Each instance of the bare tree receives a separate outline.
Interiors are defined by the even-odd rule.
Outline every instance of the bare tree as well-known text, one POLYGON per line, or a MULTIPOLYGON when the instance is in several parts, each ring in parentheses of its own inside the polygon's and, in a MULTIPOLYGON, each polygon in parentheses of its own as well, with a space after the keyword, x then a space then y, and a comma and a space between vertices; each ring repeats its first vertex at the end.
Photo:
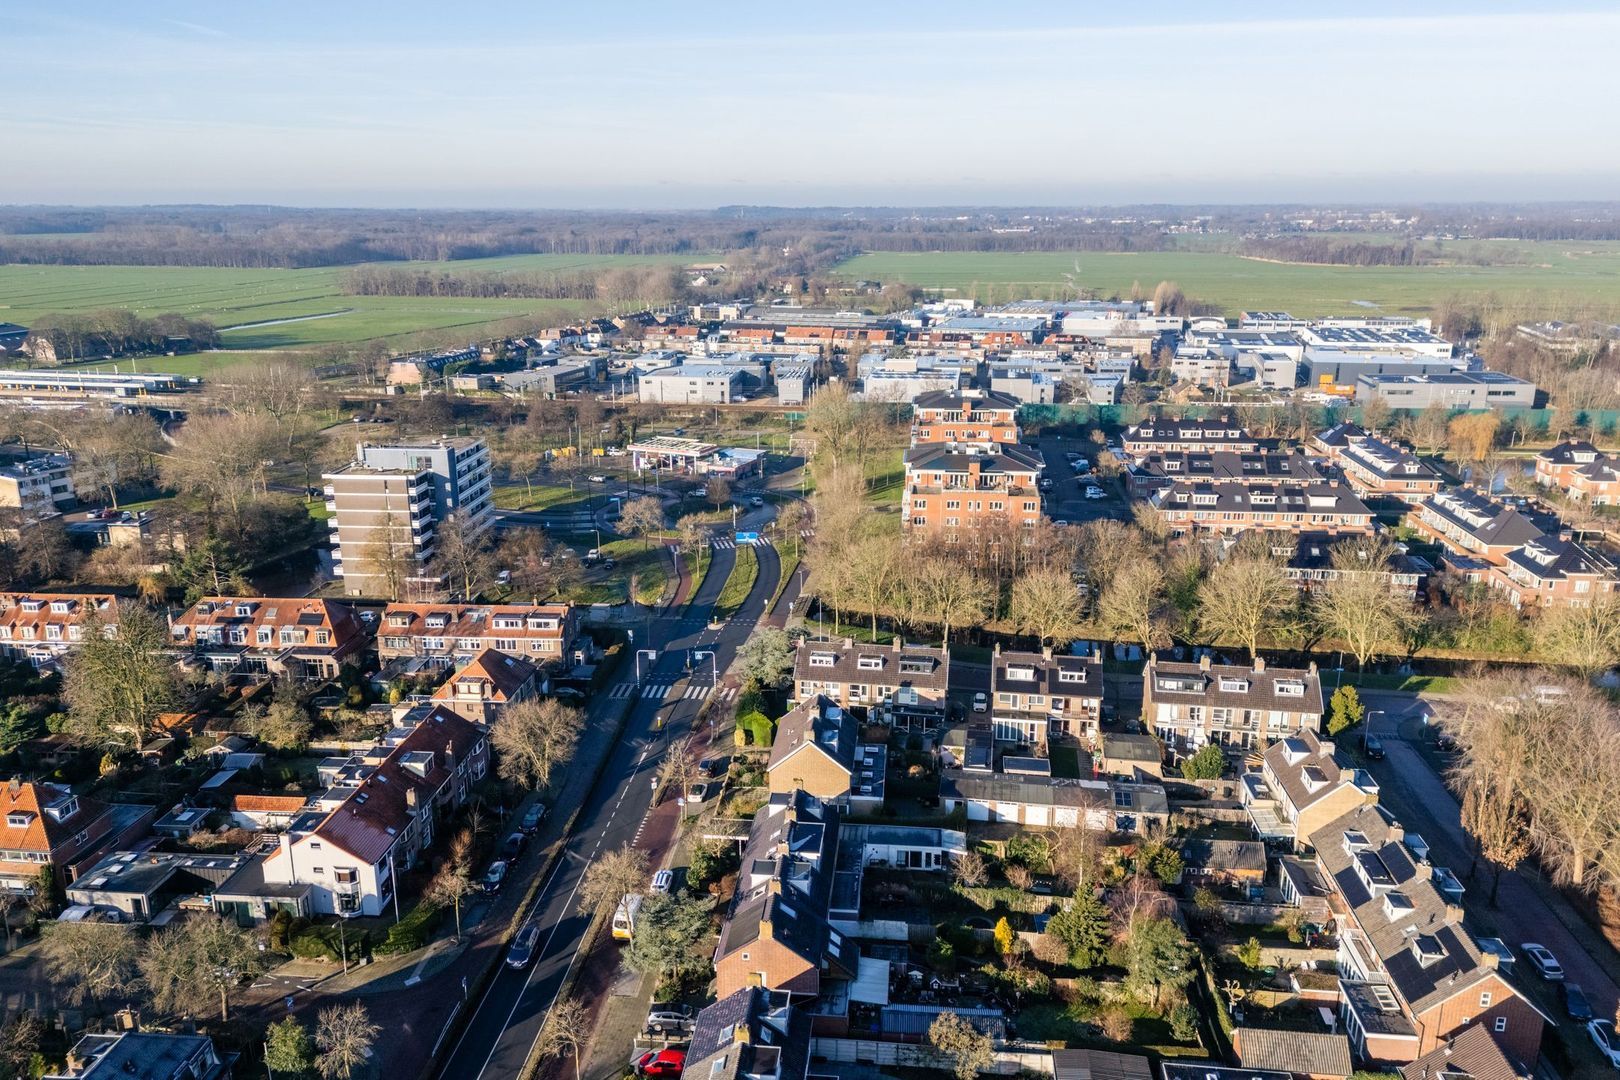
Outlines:
POLYGON ((952 627, 979 624, 989 615, 993 599, 991 584, 970 569, 943 556, 930 556, 916 563, 909 579, 917 611, 925 622, 941 628, 945 645, 949 645, 952 627))
POLYGON ((901 564, 901 552, 897 539, 887 536, 872 536, 861 540, 846 553, 844 563, 847 568, 849 584, 852 594, 870 615, 872 634, 875 640, 878 632, 878 616, 893 593, 901 564))
POLYGON ((398 510, 388 509, 382 512, 380 523, 372 525, 370 537, 361 545, 356 557, 360 574, 377 579, 382 598, 398 601, 404 597, 407 584, 417 570, 408 520, 398 510))
POLYGON ((620 529, 632 535, 640 535, 644 541, 644 546, 650 547, 650 540, 648 534, 663 528, 664 516, 662 505, 658 499, 650 496, 644 496, 627 502, 623 508, 619 523, 620 529))
POLYGON ((245 505, 264 490, 267 467, 280 453, 281 439, 273 419, 261 413, 241 414, 194 414, 185 424, 171 450, 162 457, 160 467, 165 480, 176 489, 201 494, 211 505, 225 510, 236 527, 240 525, 245 505))
POLYGON ((183 1014, 198 1014, 216 994, 222 1022, 228 1020, 229 993, 243 982, 263 970, 264 959, 253 936, 221 917, 192 917, 176 927, 161 930, 148 939, 138 959, 141 979, 154 1006, 162 1011, 183 1014))
POLYGON ((1271 560, 1238 557, 1234 554, 1212 572, 1200 593, 1199 621, 1215 641, 1223 637, 1235 640, 1245 648, 1251 657, 1255 656, 1262 638, 1275 638, 1293 627, 1298 592, 1277 564, 1271 560))
POLYGON ((1145 559, 1120 568, 1101 595, 1097 607, 1097 619, 1104 631, 1117 638, 1140 643, 1146 651, 1162 646, 1167 637, 1164 618, 1165 600, 1165 585, 1163 571, 1155 561, 1145 559))
POLYGON ((1020 633, 1036 635, 1042 645, 1062 646, 1080 636, 1081 625, 1080 594, 1073 577, 1067 570, 1055 566, 1032 570, 1020 575, 1013 583, 1009 614, 1020 633))
POLYGON ((585 1040, 590 1032, 590 1017, 583 1004, 575 998, 557 997, 549 1010, 538 1038, 536 1052, 543 1058, 560 1057, 566 1054, 574 1059, 575 1079, 579 1080, 580 1061, 585 1040))
POLYGON ((1537 642, 1541 653, 1554 663, 1578 672, 1590 678, 1610 669, 1620 662, 1620 594, 1604 592, 1590 595, 1585 603, 1543 610, 1537 621, 1537 642))
POLYGON ((477 526, 463 514, 455 513, 435 528, 435 554, 433 560, 437 574, 446 578, 463 602, 473 602, 481 591, 493 582, 495 575, 495 564, 488 530, 477 526))
POLYGON ((508 779, 533 789, 544 788, 554 771, 571 759, 584 723, 584 716, 581 711, 552 698, 520 702, 507 706, 496 720, 491 732, 491 742, 500 756, 500 767, 508 779))
POLYGON ((730 484, 720 477, 712 477, 705 486, 705 495, 707 500, 718 511, 731 500, 732 492, 730 484))
POLYGON ((1410 602, 1394 593, 1390 578, 1397 553, 1392 541, 1385 535, 1347 537, 1334 545, 1330 552, 1330 564, 1334 575, 1311 594, 1311 612, 1322 633, 1342 641, 1357 661, 1358 670, 1364 670, 1368 660, 1388 646, 1399 642, 1413 615, 1410 602))
POLYGON ((457 940, 462 939, 461 906, 464 899, 474 891, 475 886, 471 878, 472 865, 473 835, 470 829, 463 829, 452 838, 445 863, 428 885, 425 895, 434 904, 453 906, 457 940))
POLYGON ((74 1005, 88 1003, 95 1005, 108 998, 122 995, 133 986, 136 976, 135 963, 139 945, 131 927, 115 924, 75 922, 48 922, 43 924, 41 952, 45 970, 53 985, 62 988, 64 999, 74 1005))
POLYGON ((642 892, 647 886, 649 871, 645 852, 626 846, 600 856, 587 868, 584 879, 580 886, 580 911, 613 911, 630 896, 642 892))
POLYGON ((968 888, 984 887, 988 880, 988 869, 985 859, 975 851, 970 849, 954 860, 951 865, 952 876, 957 883, 968 888))
POLYGON ((514 597, 524 597, 537 602, 547 599, 556 592, 562 580, 561 551, 540 528, 514 528, 506 531, 496 551, 496 563, 510 574, 510 586, 514 597))
POLYGON ((370 1057, 372 1048, 382 1028, 370 1020, 368 1009, 360 1001, 323 1008, 318 1015, 315 1040, 318 1051, 315 1061, 317 1070, 325 1080, 350 1080, 370 1057))

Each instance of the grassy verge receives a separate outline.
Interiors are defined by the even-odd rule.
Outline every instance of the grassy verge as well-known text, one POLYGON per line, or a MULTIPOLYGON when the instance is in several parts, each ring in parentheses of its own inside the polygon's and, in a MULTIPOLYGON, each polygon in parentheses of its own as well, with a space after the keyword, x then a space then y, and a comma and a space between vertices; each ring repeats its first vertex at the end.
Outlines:
POLYGON ((640 539, 623 539, 606 543, 600 548, 604 558, 614 560, 615 566, 610 570, 587 569, 587 576, 569 583, 562 591, 564 598, 574 603, 584 604, 625 602, 628 597, 631 578, 637 579, 636 602, 646 604, 657 603, 668 586, 670 568, 669 557, 661 546, 648 546, 640 539))
POLYGON ((592 497, 592 492, 583 488, 572 490, 566 486, 544 485, 507 484, 498 486, 494 489, 495 506, 502 509, 522 511, 538 511, 559 509, 584 509, 588 507, 592 497))
POLYGON ((716 603, 714 614, 715 619, 729 619, 740 609, 756 582, 758 575, 758 557, 752 545, 739 545, 733 568, 716 603))
POLYGON ((800 561, 800 554, 796 551, 788 553, 784 553, 779 550, 780 575, 776 588, 767 605, 766 609, 767 613, 773 610, 786 589, 793 576, 797 571, 800 561))
POLYGON ((1425 692, 1444 695, 1456 692, 1460 688, 1462 680, 1454 677, 1371 673, 1354 673, 1346 672, 1341 684, 1354 686, 1364 689, 1402 691, 1416 693, 1425 692))

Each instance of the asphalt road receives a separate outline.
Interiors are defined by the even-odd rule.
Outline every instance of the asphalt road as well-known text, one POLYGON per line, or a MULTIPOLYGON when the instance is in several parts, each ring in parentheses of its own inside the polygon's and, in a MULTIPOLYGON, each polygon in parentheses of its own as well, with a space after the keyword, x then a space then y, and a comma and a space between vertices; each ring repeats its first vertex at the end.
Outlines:
POLYGON ((1095 477, 1084 482, 1080 481, 1068 463, 1066 454, 1071 451, 1081 453, 1095 466, 1099 454, 1105 452, 1102 447, 1087 440, 1042 436, 1033 441, 1047 462, 1044 476, 1054 480, 1053 488, 1043 493, 1045 512, 1049 518, 1077 524, 1104 518, 1129 518, 1129 510, 1121 495, 1118 483, 1095 477), (1099 487, 1108 495, 1105 499, 1085 499, 1083 489, 1091 483, 1099 487))
MULTIPOLYGON (((1599 1016, 1613 1016, 1620 993, 1614 971, 1607 966, 1608 957, 1591 955, 1523 875, 1534 872, 1528 868, 1502 873, 1496 907, 1490 905, 1490 872, 1483 868, 1473 882, 1465 880, 1472 860, 1466 834, 1461 824, 1459 804, 1419 751, 1408 740, 1419 722, 1413 712, 1420 699, 1410 694, 1368 691, 1363 696, 1370 710, 1382 710, 1382 715, 1369 716, 1370 729, 1384 745, 1386 758, 1367 765, 1381 788, 1381 801, 1430 843, 1434 863, 1449 866, 1468 886, 1463 906, 1475 920, 1491 920, 1496 931, 1517 954, 1523 942, 1537 942, 1552 950, 1561 962, 1569 981, 1583 986, 1599 1016)), ((1521 957, 1516 966, 1516 980, 1528 989, 1539 983, 1531 966, 1521 957)), ((1543 994, 1540 1003, 1556 1021, 1564 1018, 1551 994, 1543 994)))
POLYGON ((660 654, 649 672, 644 666, 637 701, 601 780, 589 796, 562 856, 542 888, 528 919, 542 926, 542 947, 533 964, 522 972, 503 966, 489 984, 439 1075, 462 1080, 518 1076, 569 970, 574 966, 591 916, 578 910, 578 889, 591 862, 600 855, 637 842, 651 807, 656 769, 671 739, 687 733, 704 700, 692 687, 710 687, 714 665, 706 659, 694 662, 690 680, 686 666, 692 650, 714 650, 720 677, 762 614, 776 584, 780 566, 772 550, 760 547, 759 577, 744 607, 718 631, 707 629, 708 618, 735 561, 735 550, 719 548, 698 593, 687 606, 652 622, 653 645, 660 654))

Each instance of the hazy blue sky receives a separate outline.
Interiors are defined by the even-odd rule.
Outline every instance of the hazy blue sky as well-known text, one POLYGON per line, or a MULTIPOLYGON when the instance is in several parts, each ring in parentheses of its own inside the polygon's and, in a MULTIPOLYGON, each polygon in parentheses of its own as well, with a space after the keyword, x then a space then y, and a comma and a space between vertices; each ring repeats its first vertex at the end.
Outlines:
POLYGON ((1417 3, 928 3, 480 2, 308 3, 10 0, 0 7, 6 69, 0 100, 0 202, 262 202, 315 205, 695 207, 737 202, 789 205, 1405 199, 1620 198, 1620 9, 1434 0, 1417 3))

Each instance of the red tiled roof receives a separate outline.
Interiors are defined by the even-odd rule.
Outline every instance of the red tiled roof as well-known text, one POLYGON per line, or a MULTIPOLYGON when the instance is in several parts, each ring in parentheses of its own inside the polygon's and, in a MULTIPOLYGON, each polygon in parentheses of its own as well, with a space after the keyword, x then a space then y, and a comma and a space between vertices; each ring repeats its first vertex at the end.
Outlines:
POLYGON ((5 815, 0 821, 0 849, 48 854, 66 845, 104 810, 102 804, 92 799, 80 798, 77 811, 64 821, 56 821, 44 809, 59 799, 73 797, 68 789, 47 784, 21 783, 0 791, 0 799, 5 815), (13 825, 10 819, 13 813, 27 816, 27 824, 13 825))
POLYGON ((286 795, 238 794, 232 798, 232 809, 241 812, 294 812, 301 809, 307 801, 302 795, 286 795))

